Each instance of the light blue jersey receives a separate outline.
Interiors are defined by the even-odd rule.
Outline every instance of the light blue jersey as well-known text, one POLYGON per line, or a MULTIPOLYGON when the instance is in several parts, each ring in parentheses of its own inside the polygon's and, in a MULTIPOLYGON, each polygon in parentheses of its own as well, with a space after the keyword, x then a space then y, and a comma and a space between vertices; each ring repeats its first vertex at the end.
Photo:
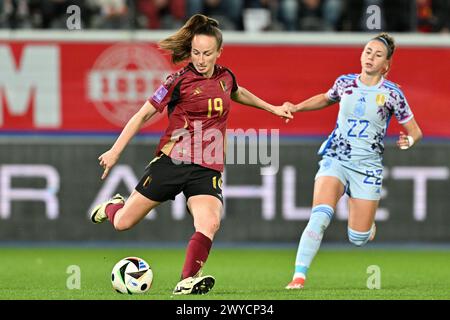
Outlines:
POLYGON ((319 149, 319 154, 323 156, 316 178, 323 176, 333 176, 338 178, 346 188, 346 193, 351 197, 370 200, 380 200, 383 175, 382 157, 384 150, 384 139, 390 120, 393 114, 401 125, 413 119, 413 114, 402 92, 397 85, 383 78, 375 86, 366 86, 359 79, 359 75, 355 74, 339 76, 333 86, 327 93, 328 100, 339 102, 340 107, 336 127, 319 149))
POLYGON ((349 74, 338 77, 333 86, 327 93, 328 100, 339 102, 339 113, 335 129, 321 147, 319 151, 320 155, 331 157, 343 161, 363 161, 367 160, 372 163, 381 163, 384 146, 383 140, 392 115, 394 115, 400 124, 406 123, 413 118, 413 114, 402 92, 396 84, 383 78, 375 86, 366 86, 359 79, 359 74, 349 74))

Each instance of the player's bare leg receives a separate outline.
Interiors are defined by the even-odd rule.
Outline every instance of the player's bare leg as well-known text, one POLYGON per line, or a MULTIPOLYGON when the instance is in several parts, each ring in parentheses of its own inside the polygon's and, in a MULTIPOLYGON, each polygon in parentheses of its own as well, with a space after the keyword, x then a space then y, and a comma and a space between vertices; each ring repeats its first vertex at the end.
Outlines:
POLYGON ((210 195, 197 195, 189 198, 187 202, 188 207, 193 217, 195 230, 202 233, 209 238, 213 240, 215 233, 219 230, 222 212, 223 207, 221 201, 215 197, 210 195))
POLYGON ((329 205, 333 208, 336 208, 337 203, 343 194, 344 192, 344 186, 341 181, 337 178, 332 176, 323 176, 318 178, 315 182, 314 186, 313 203, 313 207, 318 205, 325 204, 329 205))
POLYGON ((190 241, 187 248, 186 257, 182 274, 182 279, 177 285, 174 290, 173 294, 204 294, 211 290, 216 280, 211 275, 201 276, 202 268, 207 259, 212 243, 214 237, 219 228, 222 211, 222 203, 216 197, 208 195, 198 195, 189 197, 187 205, 193 217, 194 221, 195 232, 190 241))
POLYGON ((118 195, 114 196, 111 200, 105 202, 97 206, 91 213, 91 218, 94 223, 100 223, 108 219, 113 225, 116 230, 121 231, 129 229, 135 225, 140 221, 154 208, 161 203, 149 199, 138 192, 135 189, 126 201, 122 196, 118 195))
POLYGON ((160 202, 154 201, 149 199, 138 192, 135 189, 125 203, 124 207, 116 212, 114 220, 114 226, 116 230, 121 231, 129 229, 135 225, 145 217, 149 212, 160 204, 160 202))
POLYGON ((376 230, 375 223, 375 215, 379 204, 379 200, 367 200, 361 199, 349 198, 348 205, 349 203, 348 230, 349 241, 358 246, 361 246, 374 239, 376 230))

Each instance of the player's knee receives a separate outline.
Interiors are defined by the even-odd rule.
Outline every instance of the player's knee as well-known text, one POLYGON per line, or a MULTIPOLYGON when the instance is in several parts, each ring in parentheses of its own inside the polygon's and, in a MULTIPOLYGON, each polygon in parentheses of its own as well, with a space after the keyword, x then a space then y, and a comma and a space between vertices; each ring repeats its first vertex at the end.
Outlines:
POLYGON ((310 219, 307 226, 324 231, 328 226, 334 214, 334 212, 333 208, 327 205, 317 205, 312 209, 312 213, 310 219))
POLYGON ((212 224, 210 229, 214 234, 219 230, 220 226, 220 221, 218 221, 213 223, 212 224))
POLYGON ((214 235, 219 229, 220 227, 220 218, 215 218, 210 220, 209 220, 207 224, 206 225, 206 229, 207 229, 209 233, 214 235))
POLYGON ((369 241, 371 233, 371 230, 370 230, 366 232, 360 232, 353 230, 350 228, 348 228, 348 238, 351 243, 359 247, 363 246, 369 241))
POLYGON ((114 227, 116 231, 124 231, 130 229, 133 225, 128 221, 124 219, 116 219, 114 222, 114 227))

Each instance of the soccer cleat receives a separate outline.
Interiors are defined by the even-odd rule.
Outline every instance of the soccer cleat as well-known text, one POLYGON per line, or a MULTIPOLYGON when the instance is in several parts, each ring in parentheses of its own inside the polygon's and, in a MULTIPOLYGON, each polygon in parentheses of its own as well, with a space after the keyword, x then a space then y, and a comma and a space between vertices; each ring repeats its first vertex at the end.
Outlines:
POLYGON ((90 217, 92 222, 96 224, 101 223, 107 219, 106 210, 107 205, 111 204, 115 204, 124 203, 125 201, 124 197, 117 193, 114 197, 109 200, 98 205, 92 210, 90 217))
POLYGON ((215 283, 215 278, 211 276, 200 276, 198 277, 189 277, 182 280, 177 284, 173 292, 174 295, 191 294, 205 294, 209 292, 213 287, 215 283))
POLYGON ((304 286, 305 279, 303 278, 295 278, 284 288, 289 289, 302 289, 304 286))

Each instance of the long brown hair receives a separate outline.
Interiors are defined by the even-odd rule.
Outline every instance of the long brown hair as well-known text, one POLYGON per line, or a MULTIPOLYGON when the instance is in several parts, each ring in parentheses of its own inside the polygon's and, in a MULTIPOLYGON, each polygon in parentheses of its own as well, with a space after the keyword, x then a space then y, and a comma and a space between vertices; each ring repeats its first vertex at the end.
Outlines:
POLYGON ((222 33, 219 27, 218 21, 201 14, 195 14, 174 34, 165 39, 162 40, 158 43, 160 48, 170 52, 172 57, 172 62, 175 64, 183 61, 190 57, 191 51, 191 43, 194 36, 199 34, 211 36, 216 38, 218 49, 222 48, 222 33))

